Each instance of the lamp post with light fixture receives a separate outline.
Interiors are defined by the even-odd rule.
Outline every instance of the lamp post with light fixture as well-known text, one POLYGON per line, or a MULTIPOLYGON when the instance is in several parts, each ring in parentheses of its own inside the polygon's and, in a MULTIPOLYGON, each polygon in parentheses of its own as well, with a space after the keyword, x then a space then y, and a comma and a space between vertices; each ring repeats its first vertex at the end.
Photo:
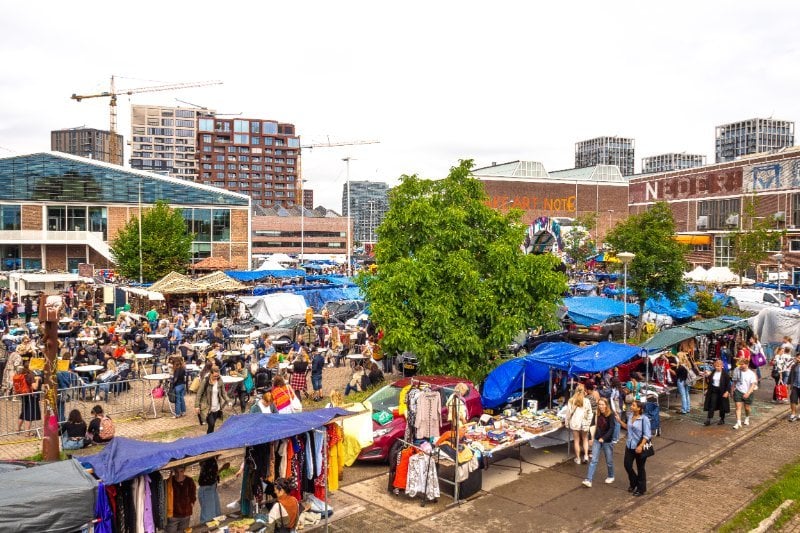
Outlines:
POLYGON ((615 256, 623 263, 624 269, 624 287, 623 300, 624 304, 623 329, 623 343, 627 343, 627 323, 628 319, 627 314, 627 278, 628 264, 635 258, 635 254, 628 252, 621 252, 615 256))

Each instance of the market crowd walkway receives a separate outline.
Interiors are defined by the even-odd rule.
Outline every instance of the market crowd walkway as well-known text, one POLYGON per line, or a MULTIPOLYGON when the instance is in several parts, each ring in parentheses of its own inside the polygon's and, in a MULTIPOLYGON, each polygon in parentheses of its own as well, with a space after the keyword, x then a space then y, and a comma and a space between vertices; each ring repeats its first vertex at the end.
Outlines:
MULTIPOLYGON (((409 532, 430 529, 450 531, 493 532, 507 528, 523 531, 590 531, 603 530, 626 531, 708 531, 725 521, 753 497, 751 488, 771 477, 776 469, 800 454, 800 440, 794 437, 800 427, 785 421, 788 406, 770 403, 772 381, 766 379, 757 394, 750 426, 737 431, 732 429, 733 413, 726 426, 703 426, 704 414, 699 409, 700 395, 692 395, 694 414, 687 416, 669 415, 662 410, 662 436, 654 439, 657 455, 647 461, 648 496, 634 499, 627 491, 627 479, 623 466, 624 439, 615 448, 616 483, 604 485, 605 467, 601 460, 592 490, 580 485, 587 469, 586 465, 577 465, 568 457, 564 446, 545 452, 524 448, 523 474, 518 476, 516 470, 491 468, 484 475, 483 491, 476 497, 458 506, 447 507, 453 500, 443 495, 437 503, 422 507, 419 501, 391 495, 386 490, 386 473, 345 486, 334 497, 334 506, 360 510, 332 522, 330 531, 360 533, 373 530, 379 523, 383 528, 409 532)), ((510 468, 518 464, 515 458, 501 462, 510 468)))

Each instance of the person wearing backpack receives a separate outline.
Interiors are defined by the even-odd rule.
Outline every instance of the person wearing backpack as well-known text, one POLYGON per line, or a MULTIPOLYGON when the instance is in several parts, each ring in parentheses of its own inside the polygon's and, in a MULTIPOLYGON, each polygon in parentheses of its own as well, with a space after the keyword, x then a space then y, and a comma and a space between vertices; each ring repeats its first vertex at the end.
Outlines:
POLYGON ((90 434, 92 438, 92 442, 98 444, 103 444, 109 442, 113 439, 115 432, 114 424, 110 417, 104 415, 102 405, 95 405, 91 411, 93 417, 88 426, 88 434, 90 434))

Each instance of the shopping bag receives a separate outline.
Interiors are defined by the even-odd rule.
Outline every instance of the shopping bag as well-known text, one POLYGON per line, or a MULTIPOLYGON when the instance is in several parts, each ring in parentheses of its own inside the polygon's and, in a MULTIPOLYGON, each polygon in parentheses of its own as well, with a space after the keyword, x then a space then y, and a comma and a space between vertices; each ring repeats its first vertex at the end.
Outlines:
POLYGON ((788 389, 786 384, 780 383, 775 385, 773 396, 773 401, 785 401, 788 397, 788 389))
POLYGON ((189 386, 189 391, 193 393, 196 393, 199 389, 201 382, 199 376, 194 377, 194 378, 189 386))

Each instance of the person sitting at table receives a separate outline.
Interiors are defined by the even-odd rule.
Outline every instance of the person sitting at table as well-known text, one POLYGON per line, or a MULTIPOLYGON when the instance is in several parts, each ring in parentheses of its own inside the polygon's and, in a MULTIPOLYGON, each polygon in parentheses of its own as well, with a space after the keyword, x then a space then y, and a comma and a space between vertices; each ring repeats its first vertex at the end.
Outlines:
POLYGON ((208 317, 204 315, 201 315, 200 319, 197 324, 198 329, 199 328, 210 328, 211 326, 208 317))
POLYGON ((93 328, 84 325, 81 330, 78 336, 78 337, 89 338, 94 338, 94 333, 93 328))
POLYGON ((641 384, 642 376, 638 372, 634 372, 630 374, 628 382, 626 382, 625 387, 627 392, 626 395, 628 394, 632 395, 632 400, 639 400, 641 396, 641 384))
POLYGON ((302 406, 294 391, 291 386, 287 385, 282 376, 278 375, 273 378, 271 391, 276 409, 280 414, 289 413, 302 412, 302 406))
POLYGON ((105 359, 104 355, 102 351, 95 343, 94 339, 90 339, 85 342, 85 346, 86 352, 92 365, 98 362, 102 363, 105 359))
POLYGON ((106 363, 106 370, 95 377, 95 386, 96 384, 94 401, 100 401, 100 392, 102 391, 104 395, 103 401, 108 402, 108 395, 113 381, 118 377, 119 373, 116 362, 112 359, 109 359, 106 363))
POLYGON ((90 360, 89 355, 85 347, 79 348, 72 361, 72 367, 74 368, 78 366, 81 366, 90 364, 90 360))
POLYGON ((247 398, 246 391, 244 384, 244 380, 249 376, 249 371, 240 359, 236 362, 228 373, 229 376, 242 378, 243 380, 232 384, 229 387, 229 397, 238 398, 240 403, 241 411, 243 414, 246 409, 247 398))
POLYGON ((143 335, 139 334, 134 337, 131 347, 135 354, 139 354, 148 353, 149 351, 148 347, 144 339, 143 335))
POLYGON ((244 341, 240 347, 245 360, 249 362, 256 350, 255 346, 248 336, 244 341))
POLYGON ((192 336, 196 333, 197 323, 193 315, 190 314, 185 321, 184 326, 184 331, 187 336, 192 336))
POLYGON ((112 343, 112 336, 108 331, 105 326, 98 326, 96 336, 96 341, 99 346, 106 346, 112 343))
POLYGON ((218 322, 213 329, 209 330, 208 335, 208 342, 212 344, 217 343, 222 346, 223 346, 225 342, 225 337, 221 326, 218 322))

